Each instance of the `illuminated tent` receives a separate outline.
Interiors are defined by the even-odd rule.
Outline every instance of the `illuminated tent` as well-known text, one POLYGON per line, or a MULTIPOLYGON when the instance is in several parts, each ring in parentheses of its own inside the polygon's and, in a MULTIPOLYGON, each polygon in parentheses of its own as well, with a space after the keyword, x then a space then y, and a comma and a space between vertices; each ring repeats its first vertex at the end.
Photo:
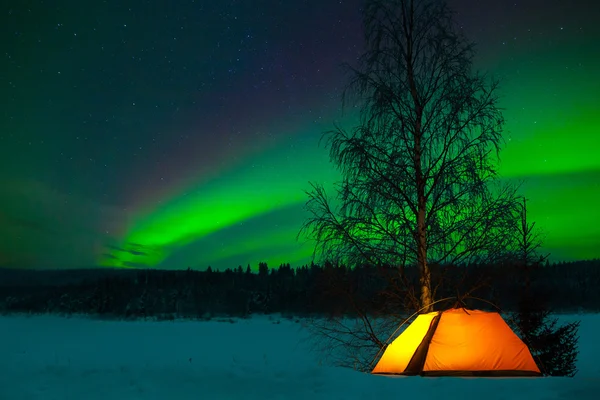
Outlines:
POLYGON ((467 310, 462 308, 419 315, 386 349, 372 373, 377 374, 440 376, 541 376, 540 371, 526 345, 511 329, 498 313, 475 310, 467 310))

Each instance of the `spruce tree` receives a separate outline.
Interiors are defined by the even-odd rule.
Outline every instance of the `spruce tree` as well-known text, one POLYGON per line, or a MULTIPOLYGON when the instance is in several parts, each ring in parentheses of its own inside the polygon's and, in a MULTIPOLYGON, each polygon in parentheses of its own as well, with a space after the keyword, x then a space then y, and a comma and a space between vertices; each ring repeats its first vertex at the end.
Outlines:
POLYGON ((577 348, 579 321, 562 324, 553 315, 548 303, 550 292, 539 284, 539 278, 543 273, 544 263, 548 260, 548 256, 539 256, 538 251, 541 246, 541 238, 535 229, 535 223, 528 222, 527 215, 526 198, 523 203, 517 211, 520 215, 520 223, 517 229, 515 255, 514 260, 519 270, 520 281, 518 306, 514 321, 519 329, 523 340, 530 349, 538 366, 543 374, 549 376, 574 376, 577 371, 576 364, 578 352, 577 348))

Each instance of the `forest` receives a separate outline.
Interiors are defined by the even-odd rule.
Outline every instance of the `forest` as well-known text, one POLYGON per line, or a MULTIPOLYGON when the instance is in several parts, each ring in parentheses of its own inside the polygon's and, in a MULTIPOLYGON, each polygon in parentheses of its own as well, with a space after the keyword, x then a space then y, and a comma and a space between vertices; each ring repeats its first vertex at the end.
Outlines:
MULTIPOLYGON (((81 314, 110 319, 210 319, 216 317, 245 317, 258 313, 264 314, 277 313, 291 317, 320 316, 336 317, 364 313, 375 315, 396 314, 412 307, 400 288, 398 267, 363 265, 352 268, 331 263, 304 265, 293 269, 288 263, 272 269, 262 261, 256 271, 249 266, 222 271, 204 270, 165 270, 97 269, 70 271, 38 271, 0 270, 0 312, 38 314, 48 313, 64 315, 81 314)), ((507 312, 516 310, 523 274, 527 273, 535 293, 555 312, 594 312, 600 310, 600 260, 547 263, 532 271, 526 271, 517 265, 458 265, 432 266, 432 281, 439 283, 438 299, 449 299, 436 304, 437 309, 452 307, 459 301, 470 308, 497 309, 507 312)), ((416 286, 419 278, 418 268, 406 267, 406 278, 416 286)))

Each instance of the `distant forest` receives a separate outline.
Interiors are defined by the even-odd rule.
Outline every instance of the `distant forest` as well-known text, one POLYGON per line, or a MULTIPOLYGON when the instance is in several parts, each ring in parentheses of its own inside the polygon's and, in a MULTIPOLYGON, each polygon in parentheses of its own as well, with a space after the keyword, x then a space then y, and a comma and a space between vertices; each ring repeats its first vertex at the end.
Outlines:
MULTIPOLYGON (((327 263, 321 266, 314 264, 293 269, 288 263, 275 268, 269 268, 266 263, 260 263, 256 273, 248 266, 223 271, 173 270, 92 269, 88 270, 30 271, 0 269, 0 312, 4 314, 21 313, 35 314, 48 313, 65 315, 84 314, 105 318, 130 319, 146 318, 167 319, 185 318, 192 319, 207 319, 226 316, 244 317, 256 313, 280 313, 289 317, 315 315, 330 316, 351 315, 362 312, 379 314, 396 313, 404 307, 396 268, 365 266, 353 268, 327 263)), ((464 298, 465 305, 471 308, 489 309, 495 307, 507 312, 514 311, 517 306, 519 285, 523 278, 523 269, 512 265, 469 265, 465 266, 434 266, 433 272, 436 282, 442 282, 436 298, 469 296, 464 298)), ((544 293, 549 306, 555 312, 594 312, 600 310, 600 260, 595 260, 547 264, 532 272, 531 281, 537 293, 544 293)), ((406 269, 406 278, 417 286, 418 272, 415 267, 406 269)), ((455 302, 439 303, 436 308, 451 307, 455 302)))

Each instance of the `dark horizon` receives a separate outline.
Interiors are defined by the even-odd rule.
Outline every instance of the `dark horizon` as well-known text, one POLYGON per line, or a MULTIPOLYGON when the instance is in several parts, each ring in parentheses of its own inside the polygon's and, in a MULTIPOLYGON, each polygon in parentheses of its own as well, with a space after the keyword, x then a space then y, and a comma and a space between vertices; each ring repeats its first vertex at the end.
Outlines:
MULTIPOLYGON (((322 263, 309 257, 307 261, 300 263, 293 263, 285 261, 276 264, 269 262, 267 258, 261 258, 255 263, 248 262, 238 263, 236 266, 230 265, 221 266, 221 268, 209 264, 203 265, 189 265, 171 266, 163 268, 157 268, 149 266, 130 267, 126 268, 115 266, 89 265, 72 266, 68 268, 43 268, 21 268, 17 266, 5 265, 0 265, 0 273, 3 271, 29 272, 88 271, 93 270, 126 271, 141 271, 147 269, 151 269, 161 271, 184 271, 190 269, 197 271, 204 271, 209 267, 214 271, 222 272, 228 269, 234 270, 241 266, 245 269, 249 265, 252 272, 256 274, 260 263, 264 262, 268 264, 269 268, 277 268, 281 265, 290 265, 292 269, 300 268, 304 266, 310 266, 312 262, 316 265, 321 265, 322 263)), ((587 258, 583 259, 558 259, 549 255, 547 258, 549 264, 555 265, 585 262, 594 262, 600 260, 600 257, 587 258)))

